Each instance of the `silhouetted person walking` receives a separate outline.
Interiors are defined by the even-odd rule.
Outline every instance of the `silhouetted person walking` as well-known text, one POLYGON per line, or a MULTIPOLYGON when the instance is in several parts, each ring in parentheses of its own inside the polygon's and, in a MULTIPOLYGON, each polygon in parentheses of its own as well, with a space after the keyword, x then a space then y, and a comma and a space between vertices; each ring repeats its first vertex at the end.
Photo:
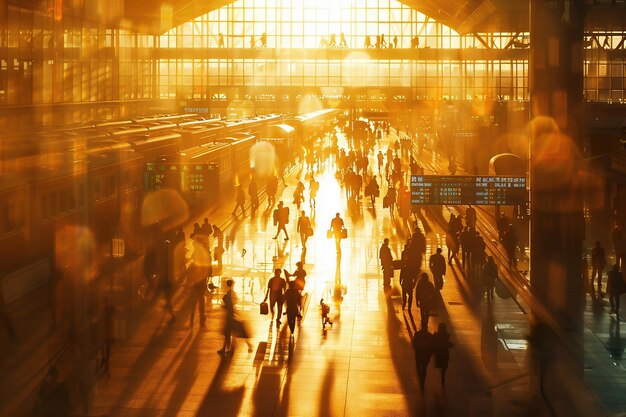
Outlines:
POLYGON ((427 327, 423 327, 413 335, 412 345, 414 350, 417 373, 421 391, 424 392, 424 387, 427 369, 429 363, 433 352, 433 343, 434 345, 433 335, 429 333, 427 327))
POLYGON ((266 187, 266 192, 268 199, 268 207, 270 207, 274 205, 275 204, 275 200, 278 189, 278 179, 276 175, 270 175, 267 180, 266 187))
POLYGON ((450 340, 450 336, 447 330, 445 323, 440 323, 438 326, 438 330, 433 336, 435 363, 435 367, 440 369, 441 375, 441 382, 442 386, 445 385, 445 375, 448 367, 449 357, 449 349, 455 345, 450 340))
POLYGON ((430 281, 427 273, 422 273, 418 282, 415 287, 415 298, 420 308, 421 322, 421 328, 427 328, 431 310, 434 309, 436 300, 436 290, 434 286, 430 281))
POLYGON ((411 251, 408 243, 404 248, 401 255, 402 266, 399 279, 402 291, 402 303, 403 309, 405 308, 408 300, 408 309, 411 310, 413 298, 413 291, 415 284, 415 280, 416 276, 412 267, 411 269, 410 261, 411 251))
POLYGON ((445 258, 442 254, 442 248, 437 248, 436 253, 430 256, 429 261, 429 269, 433 275, 434 285, 437 290, 442 290, 444 282, 443 276, 444 278, 446 271, 446 262, 445 258))
POLYGON ((337 254, 341 252, 341 248, 340 244, 341 240, 346 232, 344 232, 345 228, 343 219, 340 217, 340 213, 336 213, 336 216, 332 220, 330 225, 330 229, 335 240, 337 254))
POLYGON ((487 256, 487 262, 483 265, 482 274, 482 283, 487 295, 487 301, 490 302, 494 299, 494 293, 495 283, 498 278, 498 267, 494 260, 493 256, 487 256))
POLYGON ((296 281, 290 281, 288 285, 289 287, 286 291, 284 295, 284 299, 286 310, 287 320, 289 328, 291 333, 291 337, 293 337, 295 329, 296 319, 300 316, 301 318, 301 310, 302 296, 300 292, 296 287, 296 281))
POLYGON ((269 295, 269 306, 272 313, 272 317, 274 317, 274 306, 277 305, 276 318, 276 326, 279 326, 281 322, 282 311, 284 299, 284 294, 286 286, 286 282, 281 276, 281 269, 276 268, 274 272, 274 276, 268 281, 268 285, 265 297, 263 302, 266 302, 269 295))
POLYGON ((313 231, 311 223, 310 218, 306 216, 305 210, 301 210, 301 215, 298 219, 297 227, 297 231, 300 235, 301 241, 303 248, 305 248, 309 237, 313 235, 313 231))
POLYGON ((273 217, 274 223, 277 227, 276 235, 272 238, 276 240, 281 230, 285 235, 285 240, 289 240, 288 233, 286 229, 286 226, 289 220, 289 208, 284 206, 282 201, 279 201, 278 206, 273 213, 273 217))

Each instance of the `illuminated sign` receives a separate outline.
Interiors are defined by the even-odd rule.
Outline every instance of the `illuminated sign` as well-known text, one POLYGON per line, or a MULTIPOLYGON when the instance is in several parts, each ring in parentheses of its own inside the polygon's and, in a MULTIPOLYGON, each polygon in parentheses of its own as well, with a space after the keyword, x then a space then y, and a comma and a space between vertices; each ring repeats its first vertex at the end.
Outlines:
POLYGON ((430 205, 454 205, 458 204, 487 205, 518 205, 523 204, 527 201, 526 178, 510 176, 448 176, 426 175, 412 175, 411 180, 411 203, 415 205, 423 204, 430 205))
POLYGON ((195 164, 173 163, 149 163, 146 165, 145 178, 145 191, 156 191, 165 188, 170 188, 185 192, 217 192, 219 189, 219 168, 217 164, 195 164))

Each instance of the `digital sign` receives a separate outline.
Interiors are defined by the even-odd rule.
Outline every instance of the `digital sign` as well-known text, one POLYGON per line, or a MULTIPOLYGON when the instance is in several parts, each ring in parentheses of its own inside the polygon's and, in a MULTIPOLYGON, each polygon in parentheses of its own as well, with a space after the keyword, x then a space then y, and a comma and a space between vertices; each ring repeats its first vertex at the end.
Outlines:
POLYGON ((411 205, 454 205, 458 204, 467 205, 521 205, 527 201, 526 178, 514 176, 448 176, 426 175, 412 175, 411 180, 411 205))
POLYGON ((148 163, 146 166, 145 179, 145 191, 156 191, 165 188, 172 188, 184 192, 217 192, 219 189, 219 168, 217 164, 196 164, 174 163, 148 163))

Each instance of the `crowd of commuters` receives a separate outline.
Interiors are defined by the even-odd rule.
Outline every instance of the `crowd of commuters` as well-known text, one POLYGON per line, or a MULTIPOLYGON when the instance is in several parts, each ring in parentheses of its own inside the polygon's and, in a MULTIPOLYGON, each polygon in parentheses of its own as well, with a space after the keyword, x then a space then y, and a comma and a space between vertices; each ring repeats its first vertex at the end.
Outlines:
MULTIPOLYGON (((372 48, 378 49, 385 48, 397 49, 402 47, 400 40, 396 34, 388 43, 384 33, 377 35, 365 35, 363 44, 363 48, 367 49, 372 48)), ((321 37, 319 44, 319 48, 342 49, 346 49, 350 48, 345 33, 341 32, 338 37, 336 33, 332 33, 327 37, 321 37)), ((250 35, 248 38, 249 41, 248 46, 251 48, 268 48, 268 38, 267 33, 263 32, 260 36, 250 35)), ((216 42, 218 48, 226 48, 225 35, 220 32, 217 36, 216 42)), ((419 37, 416 35, 411 37, 410 43, 410 47, 414 49, 421 47, 419 37)))

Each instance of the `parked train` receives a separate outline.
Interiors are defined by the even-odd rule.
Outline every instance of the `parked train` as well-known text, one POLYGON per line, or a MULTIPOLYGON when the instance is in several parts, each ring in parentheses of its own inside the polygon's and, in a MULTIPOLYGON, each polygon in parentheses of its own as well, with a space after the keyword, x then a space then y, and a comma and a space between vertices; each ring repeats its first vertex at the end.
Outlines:
MULTIPOLYGON (((312 126, 330 126, 336 111, 328 111, 304 118, 285 118, 276 114, 256 117, 234 122, 227 122, 217 119, 204 119, 196 115, 167 116, 120 121, 108 121, 44 134, 6 139, 0 149, 0 247, 4 274, 36 260, 51 256, 57 231, 67 225, 79 225, 88 228, 101 245, 110 245, 112 234, 123 237, 130 251, 143 251, 140 243, 142 226, 139 218, 145 194, 147 164, 168 161, 186 161, 205 166, 210 165, 217 170, 215 190, 228 190, 239 179, 247 178, 250 170, 249 148, 262 138, 271 126, 283 123, 291 124, 296 130, 298 138, 305 138, 313 133, 312 126)), ((304 145, 291 138, 288 147, 298 148, 304 145)), ((207 200, 190 194, 188 200, 192 204, 199 200, 207 200)))

